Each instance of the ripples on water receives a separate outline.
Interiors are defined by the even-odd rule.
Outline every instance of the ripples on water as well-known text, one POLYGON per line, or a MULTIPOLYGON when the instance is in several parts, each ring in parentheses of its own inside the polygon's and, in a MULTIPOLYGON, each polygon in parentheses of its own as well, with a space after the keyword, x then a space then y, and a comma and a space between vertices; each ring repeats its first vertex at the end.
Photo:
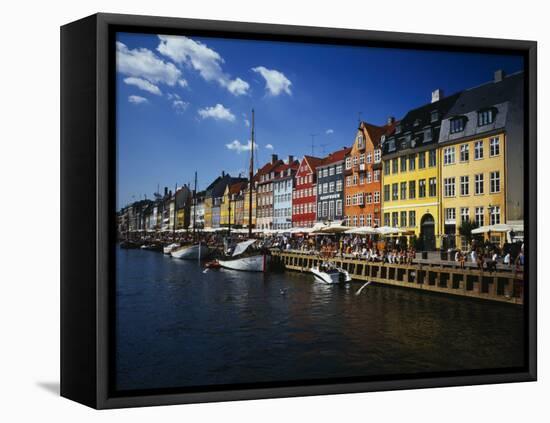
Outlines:
POLYGON ((353 283, 346 286, 331 286, 313 282, 312 275, 290 272, 266 275, 225 270, 204 270, 195 262, 174 259, 155 252, 138 250, 117 250, 117 313, 116 376, 118 389, 148 389, 223 384, 415 373, 437 371, 511 367, 523 365, 523 309, 519 307, 438 295, 406 289, 370 285, 358 296, 354 295, 362 283, 353 283))

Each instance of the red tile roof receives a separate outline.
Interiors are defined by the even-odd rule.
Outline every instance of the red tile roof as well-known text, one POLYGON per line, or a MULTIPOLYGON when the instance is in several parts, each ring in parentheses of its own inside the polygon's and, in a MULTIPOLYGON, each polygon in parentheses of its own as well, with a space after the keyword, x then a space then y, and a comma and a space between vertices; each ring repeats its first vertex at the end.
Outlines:
POLYGON ((328 156, 323 159, 322 163, 317 166, 322 166, 344 160, 346 155, 351 151, 351 147, 345 147, 340 150, 338 150, 329 154, 328 156))

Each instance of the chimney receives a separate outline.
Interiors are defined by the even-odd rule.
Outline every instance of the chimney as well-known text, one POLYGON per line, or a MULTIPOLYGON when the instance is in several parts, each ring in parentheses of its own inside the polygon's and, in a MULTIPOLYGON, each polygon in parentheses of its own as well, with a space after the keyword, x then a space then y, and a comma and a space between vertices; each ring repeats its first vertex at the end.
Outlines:
POLYGON ((225 173, 222 169, 222 171, 221 175, 223 179, 225 177, 225 173))
POLYGON ((278 155, 277 154, 273 154, 271 155, 272 159, 272 161, 271 159, 272 164, 276 163, 278 159, 278 155))
POLYGON ((390 125, 394 123, 395 121, 395 117, 393 116, 389 116, 387 120, 387 124, 390 125))
POLYGON ((501 69, 494 71, 494 82, 496 83, 500 82, 504 79, 505 75, 504 71, 501 69))
POLYGON ((294 162, 294 158, 293 155, 289 155, 288 158, 288 164, 292 164, 294 162))
POLYGON ((164 189, 164 196, 167 196, 168 192, 168 187, 165 186, 164 189))
POLYGON ((432 98, 431 103, 434 103, 439 101, 444 97, 443 90, 438 88, 432 92, 432 98))

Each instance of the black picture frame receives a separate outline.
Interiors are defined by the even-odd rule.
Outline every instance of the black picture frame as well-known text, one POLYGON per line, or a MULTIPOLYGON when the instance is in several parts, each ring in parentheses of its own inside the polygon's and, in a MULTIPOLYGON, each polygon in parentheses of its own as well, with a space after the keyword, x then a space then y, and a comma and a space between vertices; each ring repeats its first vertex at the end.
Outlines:
POLYGON ((536 322, 537 274, 536 260, 537 224, 536 171, 537 51, 537 42, 510 40, 280 25, 111 14, 99 13, 61 27, 61 395, 96 409, 314 395, 513 382, 534 381, 537 376, 536 322), (209 389, 199 392, 164 390, 127 394, 114 392, 110 382, 111 347, 114 339, 113 323, 114 269, 113 253, 115 232, 115 123, 113 118, 115 89, 114 80, 114 34, 118 31, 173 34, 186 34, 261 40, 271 40, 443 50, 449 51, 512 52, 525 57, 525 181, 526 251, 524 308, 527 339, 525 347, 527 362, 525 367, 503 372, 470 372, 446 374, 427 374, 397 379, 392 378, 349 381, 330 380, 314 384, 286 384, 209 389))

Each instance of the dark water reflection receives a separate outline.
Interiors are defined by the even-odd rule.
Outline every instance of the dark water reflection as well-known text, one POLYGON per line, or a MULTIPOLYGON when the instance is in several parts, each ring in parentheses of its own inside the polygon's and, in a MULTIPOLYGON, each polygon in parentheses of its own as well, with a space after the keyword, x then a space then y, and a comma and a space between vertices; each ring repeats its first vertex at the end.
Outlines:
POLYGON ((146 389, 221 384, 394 374, 519 366, 523 364, 523 310, 519 307, 430 294, 417 291, 370 285, 358 296, 354 295, 360 284, 354 282, 348 288, 315 283, 310 275, 290 272, 264 275, 223 270, 206 272, 195 262, 172 259, 156 252, 137 250, 117 250, 117 323, 116 368, 118 389, 146 389))

